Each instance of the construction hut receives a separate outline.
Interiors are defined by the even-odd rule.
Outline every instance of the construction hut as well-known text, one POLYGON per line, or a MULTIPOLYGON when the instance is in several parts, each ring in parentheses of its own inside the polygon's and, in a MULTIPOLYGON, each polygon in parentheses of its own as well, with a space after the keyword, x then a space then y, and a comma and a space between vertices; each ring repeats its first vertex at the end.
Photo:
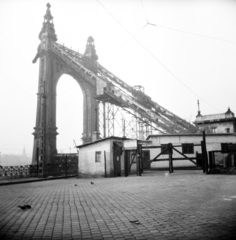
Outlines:
MULTIPOLYGON (((83 178, 88 177, 115 177, 124 176, 125 174, 124 154, 123 147, 123 142, 128 139, 126 138, 115 137, 111 136, 103 139, 98 140, 78 146, 79 150, 79 177, 83 178)), ((136 172, 136 168, 134 164, 130 170, 136 172)))

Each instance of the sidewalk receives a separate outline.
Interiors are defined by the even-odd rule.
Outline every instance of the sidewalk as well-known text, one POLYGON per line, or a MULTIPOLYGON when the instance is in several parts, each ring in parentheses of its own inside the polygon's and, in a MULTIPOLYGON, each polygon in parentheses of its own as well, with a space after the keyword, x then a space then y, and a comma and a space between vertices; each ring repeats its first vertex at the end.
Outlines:
POLYGON ((128 177, 85 179, 74 178, 51 181, 32 182, 23 184, 0 186, 0 239, 84 239, 92 239, 96 240, 103 239, 141 239, 175 240, 231 239, 236 236, 236 191, 235 176, 223 175, 206 175, 199 171, 176 171, 172 174, 165 172, 150 172, 144 173, 141 178, 136 176, 128 177), (16 206, 30 204, 32 209, 22 210, 16 206))

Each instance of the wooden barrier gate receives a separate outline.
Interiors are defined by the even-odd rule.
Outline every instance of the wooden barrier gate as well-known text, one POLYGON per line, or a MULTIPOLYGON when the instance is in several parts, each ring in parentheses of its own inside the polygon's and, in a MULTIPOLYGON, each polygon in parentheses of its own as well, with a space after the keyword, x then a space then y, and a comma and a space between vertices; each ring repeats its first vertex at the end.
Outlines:
POLYGON ((208 168, 208 157, 206 145, 206 141, 205 132, 203 132, 203 140, 198 144, 193 144, 193 146, 201 146, 201 154, 196 153, 196 157, 189 157, 177 149, 177 147, 181 147, 183 145, 172 145, 172 143, 167 144, 167 147, 160 152, 157 156, 147 162, 146 165, 143 165, 142 156, 142 150, 147 149, 157 148, 161 148, 161 146, 142 146, 142 145, 138 143, 137 152, 137 160, 138 158, 137 167, 137 175, 140 176, 143 171, 143 169, 146 169, 152 162, 159 161, 169 161, 169 173, 173 173, 174 169, 173 165, 173 161, 178 160, 188 160, 195 164, 196 166, 201 168, 202 169, 204 173, 208 174, 209 173, 208 168), (168 153, 170 158, 166 159, 160 159, 159 157, 164 154, 165 154, 168 153), (175 151, 181 155, 183 157, 174 158, 173 155, 173 151, 175 151))

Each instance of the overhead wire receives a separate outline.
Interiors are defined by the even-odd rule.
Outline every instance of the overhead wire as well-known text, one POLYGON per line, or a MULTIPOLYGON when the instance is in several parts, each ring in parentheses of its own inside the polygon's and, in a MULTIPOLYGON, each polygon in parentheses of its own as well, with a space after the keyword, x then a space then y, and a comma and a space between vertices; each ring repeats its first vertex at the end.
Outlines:
POLYGON ((223 39, 215 37, 202 34, 190 32, 185 30, 182 30, 170 27, 160 25, 151 23, 149 23, 145 8, 143 2, 143 0, 140 0, 142 5, 143 10, 147 23, 147 25, 151 25, 156 27, 163 28, 174 31, 177 31, 182 33, 194 35, 196 36, 203 37, 216 40, 222 41, 234 44, 236 44, 236 41, 226 40, 228 39, 223 39))
MULTIPOLYGON (((129 38, 129 39, 117 48, 106 58, 105 59, 105 60, 111 57, 112 56, 119 50, 123 47, 132 39, 134 38, 132 37, 129 38)), ((148 24, 146 24, 136 32, 133 34, 135 36, 141 32, 148 24)))
POLYGON ((155 24, 149 22, 148 19, 144 5, 142 0, 141 0, 143 11, 146 19, 146 23, 147 22, 145 26, 151 25, 156 26, 155 24))
POLYGON ((183 30, 173 28, 160 25, 154 24, 150 24, 149 22, 149 26, 150 25, 157 27, 166 29, 176 31, 187 34, 189 34, 201 37, 212 39, 226 42, 234 44, 236 44, 236 42, 234 41, 223 39, 211 36, 203 35, 204 34, 195 33, 183 30))
POLYGON ((146 12, 144 6, 143 1, 141 0, 141 2, 143 10, 146 20, 147 24, 149 23, 148 20, 146 12))
POLYGON ((200 99, 208 105, 213 108, 217 110, 218 111, 222 111, 213 106, 201 97, 190 88, 182 81, 168 68, 158 59, 157 59, 155 55, 153 54, 134 36, 133 35, 116 17, 109 11, 108 10, 99 0, 96 0, 105 10, 124 30, 142 47, 149 55, 153 57, 153 59, 159 63, 163 68, 179 82, 184 86, 191 92, 200 99))

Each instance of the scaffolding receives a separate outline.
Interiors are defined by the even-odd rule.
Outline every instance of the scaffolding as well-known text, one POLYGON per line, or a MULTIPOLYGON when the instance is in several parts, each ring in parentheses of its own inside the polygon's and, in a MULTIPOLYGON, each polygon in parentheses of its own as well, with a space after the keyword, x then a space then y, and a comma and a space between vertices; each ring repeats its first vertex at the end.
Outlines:
POLYGON ((147 123, 147 120, 138 115, 134 113, 130 114, 122 108, 108 102, 104 102, 100 101, 99 104, 99 126, 100 138, 104 138, 112 136, 131 138, 142 140, 146 139, 148 135, 153 134, 154 129, 151 123, 147 123))

